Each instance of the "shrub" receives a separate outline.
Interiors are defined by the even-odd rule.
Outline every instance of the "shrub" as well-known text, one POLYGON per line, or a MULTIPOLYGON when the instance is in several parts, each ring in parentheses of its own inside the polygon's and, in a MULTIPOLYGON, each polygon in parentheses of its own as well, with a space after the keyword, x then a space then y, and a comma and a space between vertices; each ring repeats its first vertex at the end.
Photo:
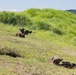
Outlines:
POLYGON ((22 55, 17 51, 19 50, 14 50, 9 48, 3 47, 5 48, 0 48, 0 55, 6 55, 14 57, 22 57, 22 55))
POLYGON ((29 22, 30 24, 30 19, 24 15, 22 14, 17 13, 19 14, 17 14, 13 12, 8 12, 4 11, 0 13, 0 22, 2 22, 6 24, 10 24, 17 25, 15 24, 27 25, 29 22))
POLYGON ((64 34, 59 28, 55 28, 54 27, 53 32, 59 35, 63 35, 64 34))
POLYGON ((45 30, 50 30, 51 25, 50 24, 50 23, 45 20, 47 19, 42 20, 44 19, 38 17, 34 19, 33 20, 33 25, 34 29, 45 30))
POLYGON ((39 25, 39 29, 44 30, 49 30, 50 29, 50 25, 48 23, 44 22, 39 22, 38 27, 39 25))

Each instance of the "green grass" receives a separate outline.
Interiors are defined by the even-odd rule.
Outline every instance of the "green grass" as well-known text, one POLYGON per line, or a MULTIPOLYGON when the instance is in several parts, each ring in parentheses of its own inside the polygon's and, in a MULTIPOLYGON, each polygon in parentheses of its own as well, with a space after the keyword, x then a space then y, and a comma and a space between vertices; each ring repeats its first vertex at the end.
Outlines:
MULTIPOLYGON (((76 73, 76 68, 74 69, 69 69, 62 67, 57 66, 51 63, 53 62, 50 60, 53 56, 57 55, 63 58, 65 60, 63 61, 68 61, 76 63, 76 46, 72 43, 71 43, 69 39, 65 39, 66 36, 64 36, 58 35, 50 31, 40 30, 32 30, 37 33, 28 34, 30 35, 25 36, 25 38, 23 38, 15 37, 15 33, 17 32, 20 27, 21 26, 4 25, 6 24, 0 23, 0 51, 2 51, 6 53, 2 55, 0 55, 0 75, 28 75, 28 74, 31 75, 70 75, 74 74, 75 75, 76 73), (15 57, 17 58, 11 57, 12 56, 5 54, 9 51, 8 50, 12 52, 17 53, 15 52, 19 53, 21 57, 15 57), (5 50, 2 50, 3 49, 5 50)), ((24 27, 28 29, 30 28, 24 27)))
POLYGON ((74 75, 72 74, 76 75, 76 68, 74 69, 69 69, 52 64, 51 58, 54 56, 58 56, 62 57, 64 61, 73 62, 71 63, 76 63, 76 30, 75 32, 76 26, 76 15, 70 13, 65 11, 50 9, 29 9, 23 12, 20 12, 16 13, 6 12, 4 13, 5 15, 4 17, 1 16, 2 12, 0 12, 0 19, 2 18, 3 18, 2 21, 0 20, 1 24, 0 22, 0 75, 74 75), (33 33, 25 36, 25 38, 16 37, 15 35, 16 31, 17 33, 21 27, 25 27, 23 28, 31 30, 33 31, 33 33), (12 17, 11 14, 15 14, 14 15, 17 24, 12 24, 15 23, 15 20, 11 20, 12 17), (20 17, 20 21, 21 22, 17 23, 19 20, 16 18, 20 17), (23 22, 23 18, 27 19, 23 22), (16 55, 16 57, 13 57, 13 55, 16 55), (9 23, 9 19, 10 21, 12 23, 9 23), (4 25, 4 22, 8 22, 6 23, 4 25), (7 20, 5 19, 8 18, 7 20), (5 14, 9 14, 7 15, 5 14))

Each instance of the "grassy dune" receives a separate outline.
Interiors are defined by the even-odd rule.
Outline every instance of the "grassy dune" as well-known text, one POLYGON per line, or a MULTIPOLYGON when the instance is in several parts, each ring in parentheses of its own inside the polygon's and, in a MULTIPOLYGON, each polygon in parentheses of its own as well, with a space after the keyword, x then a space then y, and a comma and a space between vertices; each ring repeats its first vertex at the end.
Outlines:
MULTIPOLYGON (((74 30, 76 26, 75 21, 76 18, 75 15, 72 14, 67 12, 64 13, 63 11, 52 10, 53 13, 50 14, 53 18, 49 18, 49 17, 47 13, 43 13, 45 15, 42 15, 42 13, 40 13, 44 11, 38 10, 40 11, 36 13, 36 9, 34 14, 33 12, 32 14, 34 15, 29 14, 30 13, 33 11, 31 10, 32 11, 28 10, 30 11, 22 12, 20 13, 24 15, 28 14, 27 16, 30 17, 30 21, 32 22, 29 28, 29 25, 23 25, 23 26, 25 29, 29 29, 36 33, 34 33, 27 35, 23 38, 15 37, 15 33, 18 32, 19 28, 22 27, 22 25, 5 24, 1 23, 0 24, 0 57, 0 75, 76 75, 76 68, 72 69, 70 69, 63 67, 54 65, 51 60, 52 57, 57 55, 58 56, 62 57, 64 61, 68 61, 74 63, 76 63, 76 34, 75 30, 74 30), (51 14, 57 14, 54 12, 61 13, 59 12, 63 13, 63 17, 62 15, 53 15, 51 14), (41 29, 40 25, 42 25, 43 23, 43 29, 41 29), (48 29, 50 25, 50 28, 53 24, 52 29, 48 29), (65 17, 66 14, 69 15, 68 17, 65 17), (46 20, 46 27, 45 24, 45 18, 46 20), (73 21, 71 23, 70 19, 71 20, 73 21), (67 30, 64 29, 67 27, 67 30), (16 55, 16 57, 12 56, 15 55, 16 55), (43 17, 43 21, 41 20, 43 17), (66 20, 64 19, 68 19, 68 21, 66 20), (71 19, 69 18, 70 15, 71 19), (48 18, 46 18, 47 16, 48 18), (61 16, 61 20, 60 18, 61 16), (36 19, 37 17, 37 21, 36 19), (60 29, 61 27, 61 31, 60 29), (40 22, 41 21, 43 22, 40 22), (50 24, 47 24, 48 23, 50 24), (59 26, 60 25, 62 26, 59 26)), ((48 9, 48 13, 49 13, 52 11, 50 9, 50 12, 48 9)))
POLYGON ((57 66, 53 64, 52 65, 51 57, 57 55, 63 58, 65 60, 63 61, 68 61, 76 63, 76 46, 70 43, 71 44, 66 43, 63 39, 62 41, 61 38, 63 36, 59 36, 55 35, 54 34, 48 31, 39 30, 41 31, 35 30, 37 31, 33 30, 34 31, 37 33, 28 34, 30 35, 26 36, 24 37, 26 38, 22 38, 16 37, 14 35, 16 31, 18 31, 19 26, 11 26, 7 25, 7 26, 1 23, 0 26, 0 35, 1 33, 0 40, 0 53, 3 52, 5 53, 2 55, 0 55, 0 75, 11 75, 9 74, 14 75, 70 75, 74 74, 75 75, 76 73, 76 68, 74 69, 69 69, 62 67, 57 66), (20 57, 15 57, 17 58, 12 57, 10 53, 10 55, 6 54, 10 52, 13 53, 20 55, 20 57))

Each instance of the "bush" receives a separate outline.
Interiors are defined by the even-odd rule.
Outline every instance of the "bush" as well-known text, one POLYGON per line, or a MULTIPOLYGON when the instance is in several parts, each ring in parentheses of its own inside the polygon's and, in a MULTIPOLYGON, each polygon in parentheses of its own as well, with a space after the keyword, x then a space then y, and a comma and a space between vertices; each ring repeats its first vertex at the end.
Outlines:
POLYGON ((24 15, 23 14, 21 15, 22 14, 17 14, 13 12, 8 12, 4 11, 0 13, 0 22, 2 22, 6 24, 10 24, 17 25, 15 24, 27 25, 29 22, 30 24, 30 19, 24 15))
POLYGON ((5 48, 0 48, 0 55, 6 55, 14 57, 22 57, 22 55, 16 50, 14 50, 9 48, 3 47, 5 48))
POLYGON ((59 35, 63 35, 64 34, 60 29, 56 28, 55 29, 54 27, 53 32, 59 35))
POLYGON ((46 19, 42 20, 44 19, 38 17, 34 19, 33 20, 33 27, 34 29, 45 30, 50 30, 51 26, 49 22, 46 21, 46 19))
POLYGON ((44 30, 50 30, 50 25, 45 22, 40 22, 39 25, 39 29, 44 30))

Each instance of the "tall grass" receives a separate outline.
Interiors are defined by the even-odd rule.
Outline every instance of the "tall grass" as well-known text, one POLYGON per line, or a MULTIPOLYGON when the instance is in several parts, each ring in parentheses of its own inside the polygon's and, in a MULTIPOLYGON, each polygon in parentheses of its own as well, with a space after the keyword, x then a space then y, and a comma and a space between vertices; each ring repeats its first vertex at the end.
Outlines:
MULTIPOLYGON (((11 25, 11 26, 16 25, 20 25, 20 27, 23 27, 28 28, 32 30, 41 30, 48 31, 56 35, 65 37, 64 40, 66 39, 75 44, 76 40, 75 42, 76 30, 75 32, 76 26, 76 15, 68 12, 66 11, 59 10, 49 9, 36 9, 32 8, 30 9, 29 9, 25 11, 16 13, 17 12, 5 12, 7 11, 0 12, 0 22, 11 25)), ((10 28, 9 32, 10 30, 11 32, 11 28, 10 27, 7 28, 10 28)), ((6 29, 4 30, 9 30, 7 29, 6 29)), ((14 32, 14 29, 13 30, 14 32)))
MULTIPOLYGON (((51 59, 52 57, 57 55, 63 58, 64 61, 67 61, 75 63, 76 61, 76 45, 75 28, 75 23, 74 23, 71 25, 70 22, 69 22, 70 25, 68 25, 67 26, 68 22, 64 24, 64 20, 59 19, 54 17, 54 18, 49 19, 44 16, 46 18, 41 18, 41 17, 37 15, 31 16, 29 15, 28 17, 30 16, 31 24, 27 25, 28 26, 24 25, 23 26, 26 29, 32 30, 34 32, 31 34, 29 34, 24 37, 26 38, 23 38, 15 37, 15 33, 18 32, 19 28, 22 27, 22 25, 18 24, 20 25, 6 24, 0 23, 0 54, 3 54, 1 55, 0 56, 0 75, 69 75, 76 74, 76 68, 74 69, 69 69, 59 66, 53 65, 51 59), (13 58, 13 57, 17 57, 18 58, 13 58)), ((21 11, 21 13, 26 15, 26 13, 23 13, 21 11)), ((38 13, 42 11, 41 9, 38 13)), ((54 9, 53 12, 55 11, 54 9)), ((43 11, 45 11, 44 9, 43 11)), ((48 9, 47 11, 49 11, 48 9)), ((30 13, 27 13, 28 14, 30 13)))

